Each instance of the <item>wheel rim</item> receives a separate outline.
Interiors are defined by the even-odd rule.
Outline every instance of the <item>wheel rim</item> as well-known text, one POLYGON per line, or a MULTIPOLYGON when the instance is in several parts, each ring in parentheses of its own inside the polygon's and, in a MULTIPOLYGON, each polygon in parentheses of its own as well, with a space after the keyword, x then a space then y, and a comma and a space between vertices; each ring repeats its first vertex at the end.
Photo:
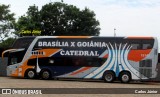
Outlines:
POLYGON ((35 72, 33 71, 28 71, 28 78, 34 78, 35 74, 35 72))
POLYGON ((44 71, 42 74, 42 78, 45 79, 49 79, 50 75, 51 74, 47 71, 44 71))
POLYGON ((125 74, 126 75, 122 75, 122 81, 124 82, 128 82, 129 80, 129 76, 125 74))
POLYGON ((107 74, 105 77, 105 79, 107 82, 111 82, 113 78, 112 74, 107 74))

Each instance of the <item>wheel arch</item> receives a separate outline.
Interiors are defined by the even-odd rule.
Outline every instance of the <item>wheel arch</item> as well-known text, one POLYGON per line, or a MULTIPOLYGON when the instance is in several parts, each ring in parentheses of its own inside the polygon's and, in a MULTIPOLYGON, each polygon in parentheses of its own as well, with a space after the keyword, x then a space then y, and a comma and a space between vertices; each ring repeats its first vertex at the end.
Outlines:
POLYGON ((103 73, 102 78, 103 80, 105 73, 106 73, 110 72, 114 74, 115 78, 116 77, 116 73, 112 70, 107 70, 103 73))
POLYGON ((49 68, 43 68, 41 69, 39 74, 44 71, 46 71, 44 70, 51 72, 49 73, 54 74, 52 73, 53 71, 49 68))
POLYGON ((132 76, 130 71, 124 70, 125 71, 121 71, 119 74, 118 79, 123 83, 128 83, 132 80, 132 76), (128 79, 126 80, 121 77, 125 75, 128 75, 128 79))
POLYGON ((41 75, 44 71, 48 71, 50 74, 50 78, 49 79, 53 77, 53 71, 51 69, 47 68, 42 68, 39 74, 41 77, 41 75))
POLYGON ((27 75, 28 71, 33 70, 37 76, 36 70, 32 68, 29 68, 25 70, 24 74, 24 78, 27 78, 27 75))
POLYGON ((124 70, 120 72, 118 76, 119 78, 120 76, 120 75, 126 72, 130 74, 131 79, 132 79, 132 75, 130 71, 126 70, 124 70))

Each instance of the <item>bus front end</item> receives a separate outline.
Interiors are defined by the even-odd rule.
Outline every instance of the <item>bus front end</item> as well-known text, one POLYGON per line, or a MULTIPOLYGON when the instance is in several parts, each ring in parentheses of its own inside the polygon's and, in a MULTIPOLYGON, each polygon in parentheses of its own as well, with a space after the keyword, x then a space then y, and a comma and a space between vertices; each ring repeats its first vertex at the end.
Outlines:
POLYGON ((7 71, 7 76, 22 76, 21 72, 20 74, 21 71, 19 67, 22 61, 24 55, 26 51, 24 50, 26 49, 10 49, 12 50, 8 50, 7 54, 8 52, 8 56, 7 71))
POLYGON ((24 72, 25 72, 24 70, 25 66, 23 65, 25 62, 24 58, 29 47, 35 37, 22 37, 24 38, 20 38, 15 41, 12 47, 12 49, 10 49, 3 51, 2 56, 3 58, 5 54, 6 56, 7 54, 8 59, 7 66, 6 70, 7 68, 7 76, 18 77, 24 77, 24 72))

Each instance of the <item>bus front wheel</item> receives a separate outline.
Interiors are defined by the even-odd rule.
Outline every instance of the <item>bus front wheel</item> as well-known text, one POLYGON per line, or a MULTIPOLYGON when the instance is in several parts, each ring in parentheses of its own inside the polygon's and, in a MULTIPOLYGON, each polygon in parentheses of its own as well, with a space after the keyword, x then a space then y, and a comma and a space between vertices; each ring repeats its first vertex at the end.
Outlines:
POLYGON ((42 70, 41 74, 41 78, 45 80, 51 79, 51 74, 49 70, 42 70))
POLYGON ((115 78, 115 74, 114 73, 110 71, 106 71, 103 75, 103 77, 104 81, 109 83, 113 82, 115 78))
POLYGON ((29 79, 31 79, 36 78, 36 74, 35 70, 31 69, 28 69, 26 72, 25 76, 29 79))

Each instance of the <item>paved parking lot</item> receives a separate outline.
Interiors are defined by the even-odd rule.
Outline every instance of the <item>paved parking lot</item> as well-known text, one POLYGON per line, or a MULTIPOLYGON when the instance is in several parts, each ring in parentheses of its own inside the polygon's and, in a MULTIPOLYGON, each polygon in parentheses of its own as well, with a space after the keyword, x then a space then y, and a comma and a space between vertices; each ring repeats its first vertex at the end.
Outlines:
MULTIPOLYGON (((134 88, 146 88, 160 89, 160 83, 156 82, 132 82, 128 84, 123 84, 119 82, 109 83, 104 83, 103 81, 95 80, 77 80, 69 79, 51 80, 46 80, 28 79, 15 78, 7 77, 0 77, 0 88, 28 88, 36 88, 40 89, 45 88, 65 88, 75 88, 73 89, 80 88, 84 88, 84 91, 87 88, 91 89, 96 88, 103 88, 107 89, 114 88, 120 89, 118 88, 129 88, 127 89, 134 88)), ((97 97, 107 97, 107 95, 111 97, 116 97, 116 96, 120 97, 124 97, 124 95, 124 94, 114 94, 114 89, 112 94, 77 94, 72 93, 74 94, 68 93, 70 94, 54 94, 53 93, 54 97, 78 97, 90 97, 88 96, 97 97)), ((126 94, 125 95, 129 95, 131 97, 135 97, 140 96, 151 97, 153 95, 156 97, 160 96, 159 94, 126 94)), ((41 97, 39 96, 46 97, 51 97, 51 94, 45 94, 41 95, 30 95, 33 97, 41 97)), ((14 97, 21 96, 23 95, 0 95, 0 97, 14 97)), ((24 95, 22 96, 26 96, 28 95, 24 95)), ((159 90, 158 92, 160 92, 159 90)))

